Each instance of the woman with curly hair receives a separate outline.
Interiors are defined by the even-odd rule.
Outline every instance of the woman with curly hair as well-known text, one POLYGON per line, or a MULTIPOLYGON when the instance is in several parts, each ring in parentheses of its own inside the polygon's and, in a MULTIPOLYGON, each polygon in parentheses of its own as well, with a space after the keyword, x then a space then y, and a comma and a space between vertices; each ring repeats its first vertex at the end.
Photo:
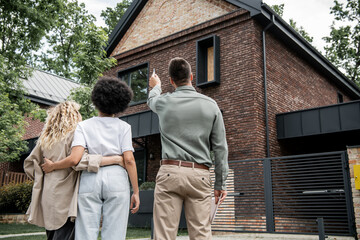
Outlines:
POLYGON ((132 213, 137 212, 140 204, 136 165, 133 153, 131 126, 115 116, 126 109, 133 96, 131 89, 123 82, 116 78, 104 77, 96 83, 92 92, 92 102, 99 112, 98 116, 84 121, 78 124, 74 136, 74 140, 72 144, 72 151, 73 159, 69 158, 54 163, 47 160, 43 167, 44 172, 50 172, 57 169, 61 169, 70 166, 79 161, 84 149, 88 149, 90 154, 98 154, 103 156, 119 154, 123 156, 126 170, 119 166, 109 166, 101 168, 98 173, 92 173, 83 171, 80 182, 78 202, 78 216, 76 220, 75 238, 79 240, 96 240, 98 236, 101 214, 103 218, 101 235, 103 240, 121 239, 125 239, 126 233, 128 216, 130 207, 132 213), (128 176, 132 185, 133 193, 130 201, 130 189, 128 176))
POLYGON ((85 154, 80 163, 74 168, 65 168, 59 171, 44 175, 40 165, 44 162, 43 157, 50 158, 57 161, 69 155, 71 151, 71 144, 73 140, 75 128, 82 118, 79 112, 79 105, 74 102, 67 101, 59 104, 48 111, 48 116, 43 129, 35 147, 24 163, 24 169, 26 173, 34 182, 31 202, 27 213, 29 222, 38 226, 45 227, 47 235, 47 239, 59 239, 63 240, 74 239, 74 220, 77 216, 77 200, 79 184, 79 174, 76 170, 80 170, 97 171, 101 165, 112 164, 120 164, 123 158, 118 155, 111 157, 105 157, 102 161, 102 156, 85 154))

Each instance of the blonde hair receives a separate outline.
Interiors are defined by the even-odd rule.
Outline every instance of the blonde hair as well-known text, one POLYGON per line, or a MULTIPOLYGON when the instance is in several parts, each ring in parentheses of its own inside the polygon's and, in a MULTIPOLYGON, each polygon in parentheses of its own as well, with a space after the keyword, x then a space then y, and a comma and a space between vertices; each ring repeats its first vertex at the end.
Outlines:
POLYGON ((53 144, 62 140, 70 133, 74 131, 77 125, 82 119, 81 115, 79 111, 80 105, 74 102, 70 101, 66 101, 57 105, 53 108, 49 110, 44 127, 38 140, 38 142, 42 148, 50 149, 53 144))

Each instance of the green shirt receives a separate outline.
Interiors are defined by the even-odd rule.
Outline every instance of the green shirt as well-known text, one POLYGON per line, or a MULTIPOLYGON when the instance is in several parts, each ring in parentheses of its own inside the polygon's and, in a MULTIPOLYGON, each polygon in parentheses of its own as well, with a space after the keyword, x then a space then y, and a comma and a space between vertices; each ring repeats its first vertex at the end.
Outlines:
POLYGON ((158 114, 159 120, 162 148, 162 158, 188 161, 203 164, 209 167, 215 164, 215 190, 225 190, 225 183, 228 173, 228 149, 226 139, 225 128, 221 111, 214 100, 197 92, 192 86, 182 86, 177 88, 175 92, 161 95, 161 86, 157 85, 150 91, 147 103, 151 110, 158 114), (210 149, 214 152, 214 162, 211 160, 210 149))

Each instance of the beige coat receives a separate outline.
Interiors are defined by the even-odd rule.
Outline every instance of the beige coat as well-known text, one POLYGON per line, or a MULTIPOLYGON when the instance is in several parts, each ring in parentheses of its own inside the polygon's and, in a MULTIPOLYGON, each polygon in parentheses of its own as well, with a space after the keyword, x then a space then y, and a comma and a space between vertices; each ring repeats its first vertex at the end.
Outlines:
POLYGON ((69 217, 73 220, 77 215, 77 200, 80 174, 79 170, 87 170, 90 172, 97 172, 100 166, 102 156, 96 155, 89 155, 85 153, 80 163, 74 168, 70 168, 59 170, 46 174, 42 171, 41 166, 43 162, 43 156, 55 162, 67 157, 71 152, 71 145, 73 138, 73 133, 70 133, 63 141, 56 143, 49 149, 42 149, 38 143, 29 156, 25 159, 24 166, 24 170, 29 177, 34 180, 31 202, 27 212, 28 218, 28 222, 43 227, 48 230, 54 230, 58 229, 64 225, 69 217))

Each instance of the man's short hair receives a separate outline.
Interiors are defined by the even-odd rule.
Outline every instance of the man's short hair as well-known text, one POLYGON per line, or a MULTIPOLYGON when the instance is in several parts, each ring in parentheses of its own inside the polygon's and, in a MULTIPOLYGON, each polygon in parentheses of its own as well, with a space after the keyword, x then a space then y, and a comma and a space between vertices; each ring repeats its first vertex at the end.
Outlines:
POLYGON ((186 84, 190 81, 191 75, 191 66, 185 59, 177 57, 172 59, 171 59, 169 63, 169 74, 171 78, 175 83, 177 86, 181 86, 186 84))
POLYGON ((128 106, 133 96, 133 93, 126 83, 115 77, 110 77, 106 76, 99 79, 92 90, 92 94, 91 99, 96 108, 101 112, 107 114, 116 114, 124 111, 128 106))

